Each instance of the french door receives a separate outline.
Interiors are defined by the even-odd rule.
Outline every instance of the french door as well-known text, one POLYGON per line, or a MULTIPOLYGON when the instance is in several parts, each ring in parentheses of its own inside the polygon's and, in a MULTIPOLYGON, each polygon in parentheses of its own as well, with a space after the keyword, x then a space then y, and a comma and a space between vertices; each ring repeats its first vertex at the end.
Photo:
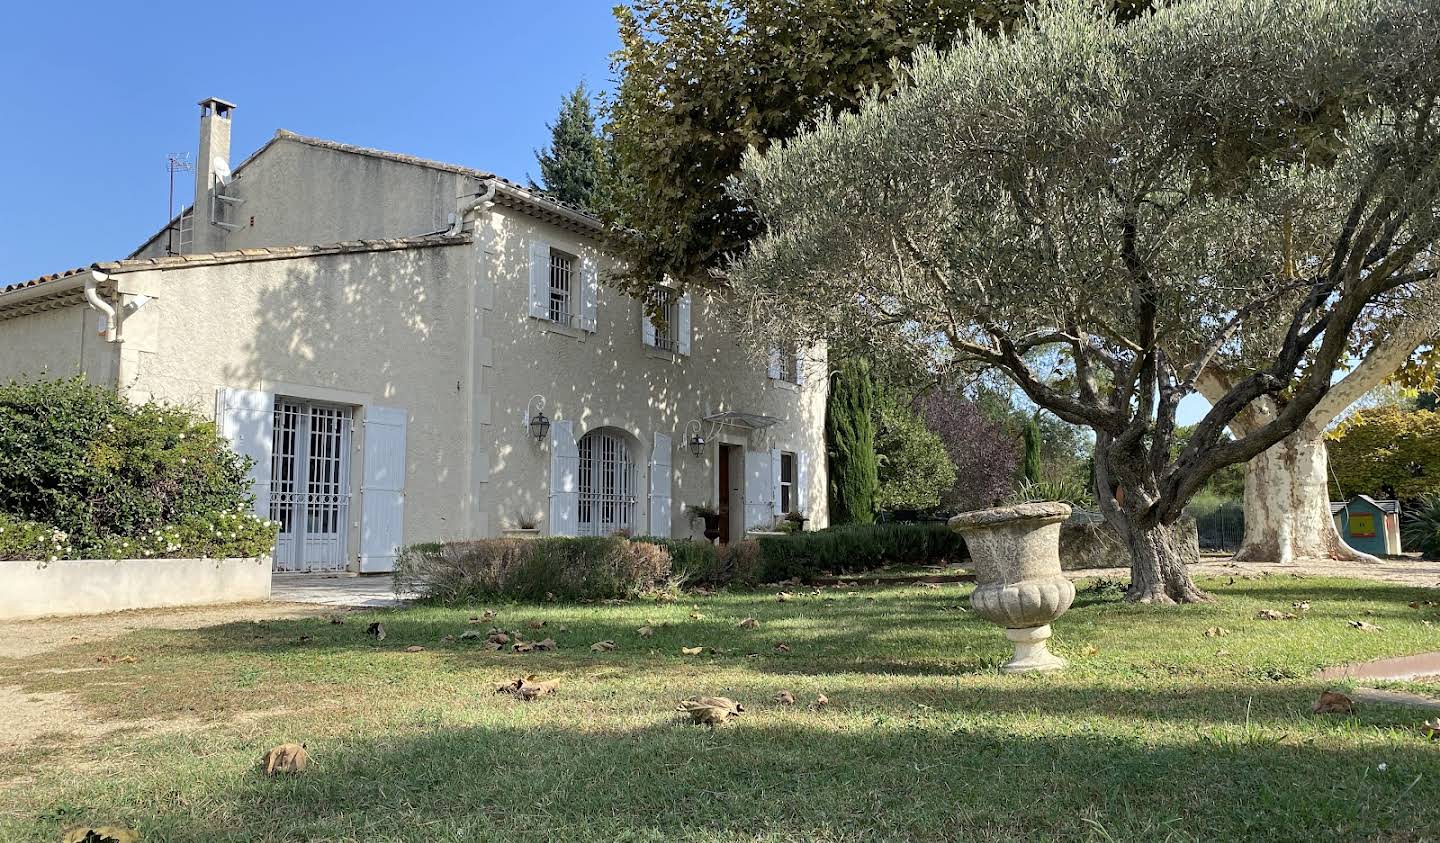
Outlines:
POLYGON ((350 471, 351 408, 303 402, 276 396, 275 402, 272 458, 271 518, 281 524, 273 563, 275 572, 310 572, 343 571, 347 567, 346 530, 350 500, 350 471))

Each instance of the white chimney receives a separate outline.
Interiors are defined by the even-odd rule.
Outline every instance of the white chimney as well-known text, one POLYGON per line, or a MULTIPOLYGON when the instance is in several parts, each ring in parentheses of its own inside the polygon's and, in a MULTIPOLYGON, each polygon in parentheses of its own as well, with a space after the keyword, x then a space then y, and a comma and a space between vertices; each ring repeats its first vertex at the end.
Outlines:
POLYGON ((211 204, 210 192, 217 182, 217 172, 228 178, 231 140, 231 115, 236 106, 228 101, 212 97, 199 101, 201 112, 198 155, 195 170, 196 179, 194 207, 194 251, 203 252, 212 250, 211 204))

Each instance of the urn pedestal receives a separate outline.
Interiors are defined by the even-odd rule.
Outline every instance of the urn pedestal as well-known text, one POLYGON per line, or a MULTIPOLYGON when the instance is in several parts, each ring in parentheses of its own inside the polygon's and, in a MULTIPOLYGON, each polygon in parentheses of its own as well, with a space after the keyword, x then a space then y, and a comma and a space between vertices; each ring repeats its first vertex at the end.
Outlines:
POLYGON ((948 525, 965 537, 978 585, 970 600, 974 613, 1005 628, 1007 638, 1014 644, 1015 654, 1000 669, 1008 673, 1057 670, 1067 665, 1065 660, 1049 652, 1047 642, 1051 635, 1050 624, 1068 610, 1076 596, 1073 584, 1062 572, 1059 557, 1060 525, 1070 516, 1070 505, 1056 502, 1039 502, 965 513, 953 517, 948 525))

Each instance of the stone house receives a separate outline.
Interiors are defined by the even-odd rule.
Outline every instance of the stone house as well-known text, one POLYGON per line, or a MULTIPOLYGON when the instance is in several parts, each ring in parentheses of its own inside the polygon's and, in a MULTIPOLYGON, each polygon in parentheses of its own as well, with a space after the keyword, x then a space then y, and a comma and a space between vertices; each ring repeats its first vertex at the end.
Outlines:
POLYGON ((286 571, 388 571, 404 543, 504 535, 699 535, 688 507, 704 503, 721 509, 723 539, 770 527, 784 512, 802 512, 813 528, 827 524, 823 425, 826 381, 823 351, 771 353, 768 362, 743 348, 719 326, 722 300, 697 294, 667 295, 664 320, 650 320, 639 302, 602 283, 617 266, 597 218, 488 172, 281 132, 231 170, 228 159, 233 104, 202 100, 195 203, 124 259, 0 287, 0 378, 82 376, 130 396, 187 405, 212 416, 238 452, 251 457, 257 511, 282 522, 274 567, 286 571))

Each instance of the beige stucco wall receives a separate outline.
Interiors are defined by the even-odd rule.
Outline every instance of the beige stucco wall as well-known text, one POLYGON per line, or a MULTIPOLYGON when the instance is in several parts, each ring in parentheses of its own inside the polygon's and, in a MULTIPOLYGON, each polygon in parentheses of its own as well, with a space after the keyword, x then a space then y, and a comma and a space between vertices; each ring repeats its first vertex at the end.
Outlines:
POLYGON ((468 375, 467 315, 472 309, 474 250, 467 246, 434 247, 116 274, 122 293, 155 297, 122 321, 122 375, 132 400, 154 399, 187 406, 213 418, 219 388, 241 388, 353 406, 356 414, 351 459, 351 524, 347 555, 353 560, 359 548, 360 485, 363 474, 363 423, 366 407, 400 407, 407 411, 405 539, 470 536, 475 528, 465 519, 479 508, 468 498, 471 443, 466 436, 475 380, 468 375))
POLYGON ((271 590, 270 559, 255 559, 197 559, 63 560, 47 563, 28 561, 0 561, 0 620, 58 615, 94 614, 136 609, 268 600, 271 590))
POLYGON ((824 357, 814 355, 804 388, 768 379, 765 361, 737 345, 718 325, 720 302, 694 297, 691 352, 688 357, 658 352, 642 343, 641 303, 602 284, 598 300, 597 331, 560 330, 529 315, 529 257, 531 241, 538 239, 572 255, 597 258, 602 277, 615 266, 585 238, 520 214, 496 209, 483 218, 477 245, 485 254, 481 273, 483 332, 493 363, 481 370, 492 423, 480 438, 489 442, 486 490, 480 495, 492 525, 513 526, 522 515, 547 526, 550 461, 548 446, 527 437, 523 425, 527 403, 535 393, 545 397, 547 415, 556 420, 572 420, 577 438, 602 426, 626 431, 638 449, 638 532, 657 532, 647 519, 648 468, 656 431, 673 437, 672 536, 699 535, 700 528, 685 510, 685 505, 717 501, 716 446, 722 441, 755 449, 775 449, 807 454, 809 471, 805 499, 812 529, 827 525, 823 428, 826 385, 824 357), (763 433, 748 437, 733 429, 718 432, 702 458, 693 457, 685 447, 687 423, 721 411, 740 411, 779 417, 781 422, 763 433))
POLYGON ((82 304, 0 320, 0 381, 63 378, 82 374, 92 382, 108 386, 114 383, 115 346, 106 343, 96 330, 98 314, 82 304))

